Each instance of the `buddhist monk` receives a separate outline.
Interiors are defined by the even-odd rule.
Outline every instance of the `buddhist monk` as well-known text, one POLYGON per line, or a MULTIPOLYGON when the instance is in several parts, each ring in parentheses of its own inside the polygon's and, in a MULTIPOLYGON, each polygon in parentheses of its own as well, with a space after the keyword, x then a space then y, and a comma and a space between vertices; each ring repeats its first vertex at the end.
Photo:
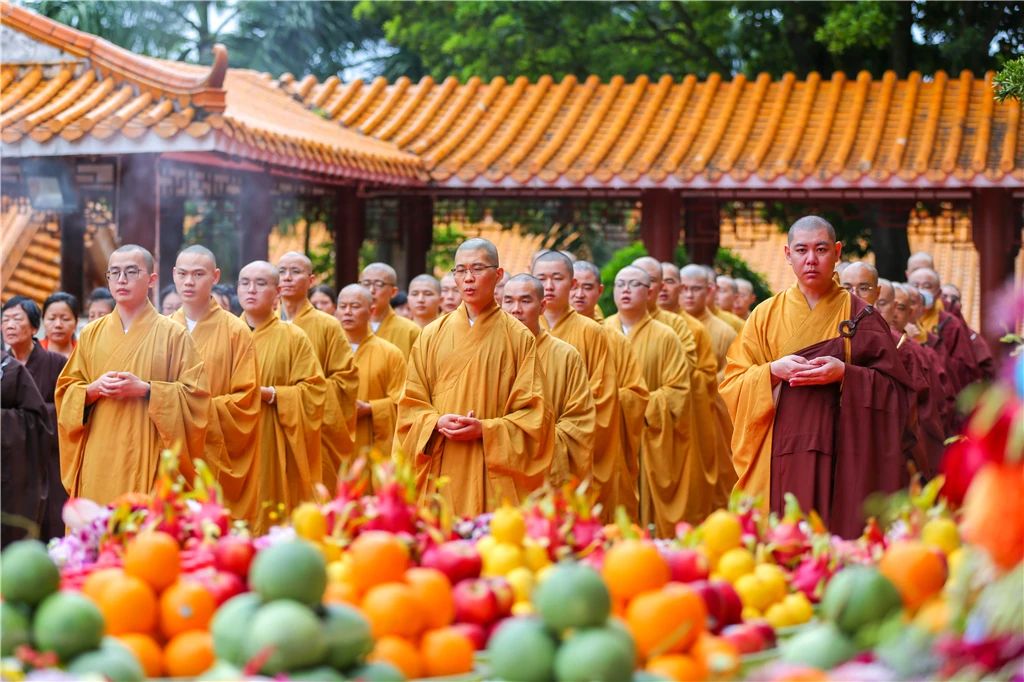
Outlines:
POLYGON ((908 258, 906 272, 908 280, 911 274, 917 269, 924 268, 935 269, 935 264, 932 255, 927 252, 920 251, 914 253, 908 258))
POLYGON ((953 383, 954 390, 958 393, 969 384, 980 379, 982 374, 978 364, 966 325, 953 315, 943 310, 939 299, 941 292, 941 282, 938 273, 929 267, 921 267, 914 270, 909 277, 909 283, 917 288, 924 300, 924 311, 918 323, 920 333, 916 340, 923 343, 927 341, 926 334, 930 332, 936 335, 939 341, 936 350, 945 358, 948 372, 953 383))
POLYGON ((863 527, 862 505, 867 496, 875 492, 889 493, 902 488, 910 478, 901 446, 912 384, 898 357, 889 328, 874 310, 839 287, 832 276, 842 248, 830 223, 819 216, 804 216, 790 227, 784 253, 798 283, 755 308, 729 353, 725 379, 720 389, 733 417, 733 455, 741 490, 760 497, 763 504, 781 515, 786 492, 793 492, 804 509, 816 509, 833 532, 849 538, 860 534, 863 527))
POLYGON ((410 281, 408 297, 412 320, 421 328, 435 320, 440 315, 441 291, 440 283, 434 276, 423 274, 415 277, 410 281))
POLYGON ((312 345, 328 387, 323 409, 320 458, 322 470, 318 478, 332 495, 336 486, 338 472, 345 460, 351 457, 355 450, 356 398, 358 391, 358 377, 351 349, 345 338, 338 319, 313 307, 307 295, 313 283, 312 263, 305 255, 290 251, 279 259, 278 268, 282 319, 293 323, 304 332, 312 345))
POLYGON ((596 438, 596 411, 586 367, 583 358, 574 346, 558 338, 541 326, 541 317, 545 310, 545 285, 535 277, 520 273, 507 281, 503 291, 503 310, 523 323, 534 335, 537 341, 537 362, 542 371, 545 405, 550 409, 554 425, 553 453, 547 481, 553 486, 560 486, 572 480, 583 481, 592 478, 596 438))
POLYGON ((55 397, 60 443, 62 480, 69 494, 108 504, 127 492, 151 493, 158 478, 161 451, 175 450, 182 473, 190 483, 194 475, 192 460, 203 456, 210 405, 208 382, 201 357, 186 329, 157 312, 148 295, 157 280, 152 255, 142 247, 129 244, 116 249, 109 258, 106 276, 117 304, 112 312, 87 326, 58 380, 55 397))
POLYGON ((719 381, 723 378, 727 352, 738 332, 721 318, 712 314, 707 305, 708 284, 706 274, 703 267, 691 264, 686 266, 679 272, 680 294, 677 298, 681 302, 683 310, 701 322, 709 333, 716 361, 716 371, 719 381))
POLYGON ((441 300, 440 307, 441 314, 451 312, 458 308, 461 302, 461 295, 457 284, 454 278, 451 274, 446 274, 440 281, 441 300))
POLYGON ((408 358, 413 344, 420 334, 420 326, 408 319, 397 315, 391 305, 391 300, 398 292, 397 285, 397 275, 394 269, 386 263, 376 262, 368 265, 361 271, 359 283, 371 292, 374 297, 375 314, 371 319, 371 328, 376 335, 398 347, 406 358, 408 358))
POLYGON ((663 309, 658 306, 658 301, 663 287, 661 263, 652 257, 642 257, 633 261, 632 266, 645 271, 650 281, 648 294, 646 298, 649 313, 652 318, 673 329, 677 334, 684 348, 685 361, 691 372, 699 363, 697 341, 691 327, 682 317, 663 309))
MULTIPOLYGON (((639 514, 639 491, 638 486, 640 438, 644 425, 644 416, 649 397, 640 366, 625 336, 618 332, 602 326, 606 334, 609 358, 614 372, 617 388, 617 425, 612 428, 618 434, 608 446, 615 449, 610 456, 613 464, 612 484, 601 489, 602 517, 607 523, 612 521, 617 507, 622 505, 630 519, 637 519, 639 514)), ((597 303, 604 289, 600 276, 600 271, 592 262, 576 261, 573 265, 576 284, 571 297, 572 306, 579 315, 596 321, 599 310, 597 303)))
POLYGON ((946 312, 950 313, 963 323, 968 332, 974 354, 982 379, 988 381, 993 380, 995 373, 994 359, 987 341, 978 332, 969 327, 962 313, 962 296, 958 287, 947 282, 942 284, 940 299, 946 312))
POLYGON ((503 301, 503 293, 505 284, 509 281, 510 277, 509 272, 504 272, 501 279, 498 282, 495 287, 495 298, 498 305, 501 306, 503 301))
POLYGON ((737 289, 737 294, 735 298, 731 312, 741 319, 746 320, 749 316, 753 306, 756 302, 756 296, 753 285, 750 281, 742 278, 735 278, 737 289))
POLYGON ((448 482, 439 492, 458 516, 472 516, 495 509, 506 500, 515 505, 545 480, 552 456, 551 423, 543 402, 543 384, 536 357, 536 342, 529 330, 496 306, 493 289, 503 273, 494 244, 478 237, 461 243, 456 252, 453 273, 463 299, 459 308, 424 329, 409 358, 406 385, 399 404, 393 456, 408 458, 416 469, 421 503, 433 494, 437 479, 445 476, 448 482))
POLYGON ((174 284, 183 304, 170 318, 188 330, 203 361, 210 389, 212 408, 209 415, 204 454, 204 458, 216 477, 224 496, 224 501, 234 518, 255 521, 259 507, 257 473, 259 469, 259 421, 261 408, 259 371, 251 332, 245 322, 220 306, 211 294, 221 275, 214 254, 204 246, 194 245, 179 251, 173 272, 174 284))
POLYGON ((338 296, 338 312, 344 332, 353 351, 359 379, 359 387, 356 405, 357 418, 356 439, 356 452, 361 455, 375 451, 385 456, 390 456, 394 434, 397 403, 404 386, 406 367, 405 357, 397 347, 373 333, 369 325, 374 306, 372 293, 361 285, 353 284, 345 287, 338 296))
POLYGON ((321 430, 328 385, 310 340, 298 325, 282 322, 275 313, 279 294, 279 269, 266 261, 254 261, 241 269, 238 280, 238 295, 243 309, 242 318, 252 331, 260 375, 261 412, 257 482, 261 508, 254 525, 257 532, 262 532, 266 526, 287 516, 296 505, 313 498, 315 485, 321 478, 321 430))
POLYGON ((690 396, 692 367, 688 366, 678 335, 669 327, 653 319, 649 312, 648 300, 652 280, 644 269, 628 265, 618 272, 614 281, 614 296, 618 312, 604 321, 606 327, 625 336, 637 358, 650 394, 645 414, 645 427, 641 435, 639 486, 639 507, 641 524, 653 528, 658 537, 674 537, 677 522, 684 521, 696 522, 700 520, 689 513, 699 491, 690 489, 703 481, 699 473, 699 463, 692 454, 691 441, 690 396))
MULTIPOLYGON (((720 290, 719 287, 719 277, 713 268, 709 266, 701 266, 706 273, 708 286, 707 300, 706 304, 712 315, 717 316, 728 324, 739 334, 745 321, 735 315, 727 308, 721 308, 718 303, 720 290)), ((727 301, 732 292, 731 287, 726 294, 727 301)), ((731 278, 725 278, 725 281, 731 284, 731 278)))
POLYGON ((577 313, 570 304, 570 297, 576 284, 572 261, 562 252, 549 250, 540 253, 533 259, 532 268, 533 274, 543 285, 544 309, 540 324, 555 337, 570 344, 583 359, 596 412, 594 424, 593 481, 603 508, 607 506, 614 512, 615 496, 611 481, 617 449, 614 444, 618 438, 618 386, 613 362, 609 358, 607 334, 600 324, 577 313))

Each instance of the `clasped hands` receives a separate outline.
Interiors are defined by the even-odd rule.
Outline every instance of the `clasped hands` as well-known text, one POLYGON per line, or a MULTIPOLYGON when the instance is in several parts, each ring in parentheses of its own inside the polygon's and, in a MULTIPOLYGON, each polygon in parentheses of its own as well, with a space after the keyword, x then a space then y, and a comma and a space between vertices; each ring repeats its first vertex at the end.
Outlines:
POLYGON ((140 379, 130 372, 120 372, 110 371, 103 374, 87 386, 87 402, 93 402, 101 397, 119 399, 129 399, 146 397, 150 390, 150 384, 140 379))
POLYGON ((788 355, 770 363, 770 371, 776 383, 784 380, 790 387, 818 385, 825 385, 842 381, 845 375, 845 362, 831 356, 822 356, 810 359, 797 355, 788 355))
POLYGON ((474 416, 474 411, 470 410, 467 415, 449 414, 442 415, 437 421, 436 430, 446 438, 456 441, 470 441, 482 438, 482 422, 474 416))

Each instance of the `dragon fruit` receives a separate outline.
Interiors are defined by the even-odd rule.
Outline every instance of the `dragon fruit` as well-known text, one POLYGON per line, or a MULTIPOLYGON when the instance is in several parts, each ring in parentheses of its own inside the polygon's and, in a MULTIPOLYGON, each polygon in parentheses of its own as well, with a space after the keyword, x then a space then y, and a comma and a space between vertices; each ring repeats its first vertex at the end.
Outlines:
POLYGON ((823 595, 825 586, 835 571, 831 564, 831 559, 827 553, 822 553, 805 557, 792 572, 790 581, 792 586, 803 593, 813 603, 818 603, 823 595))
POLYGON ((415 533, 417 525, 417 509, 407 501, 406 493, 402 486, 396 481, 392 480, 386 483, 377 490, 375 496, 365 499, 366 514, 367 520, 362 530, 381 530, 393 533, 415 533))
POLYGON ((770 528, 766 539, 776 562, 787 567, 791 567, 797 562, 809 546, 809 538, 799 524, 803 515, 796 497, 791 493, 785 493, 785 513, 784 518, 770 528))

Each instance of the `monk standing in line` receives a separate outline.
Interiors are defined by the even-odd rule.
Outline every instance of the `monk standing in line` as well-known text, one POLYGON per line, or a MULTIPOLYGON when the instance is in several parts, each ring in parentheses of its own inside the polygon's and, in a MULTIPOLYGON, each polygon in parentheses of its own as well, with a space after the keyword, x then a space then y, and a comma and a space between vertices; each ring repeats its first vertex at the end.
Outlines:
POLYGON ((735 298, 731 312, 741 319, 745 321, 749 316, 753 306, 756 302, 756 295, 754 292, 753 284, 748 280, 741 278, 734 278, 737 288, 737 294, 735 298))
POLYGON ((63 482, 71 497, 85 497, 105 505, 127 492, 151 493, 158 478, 161 451, 175 448, 182 473, 190 482, 194 475, 192 460, 203 456, 210 403, 208 383, 201 358, 186 329, 157 313, 148 296, 157 279, 152 254, 138 245, 125 245, 111 253, 106 274, 116 304, 112 313, 87 326, 58 379, 55 394, 63 482))
POLYGON ((397 315, 391 306, 391 299, 398 293, 397 282, 397 274, 391 266, 385 263, 378 262, 367 265, 361 272, 359 283, 373 294, 375 312, 370 323, 371 328, 376 335, 398 347, 406 358, 408 358, 413 344, 420 334, 420 326, 413 321, 397 315))
POLYGON ((451 312, 457 309, 462 301, 458 285, 453 277, 450 273, 444 275, 440 281, 441 300, 440 305, 440 310, 441 314, 451 312))
POLYGON ((732 312, 738 293, 738 288, 735 280, 729 276, 721 275, 715 276, 714 271, 708 268, 709 277, 713 277, 713 282, 715 294, 711 307, 715 314, 725 321, 738 333, 742 328, 744 319, 739 317, 732 312))
POLYGON ((194 245, 183 249, 177 256, 173 276, 176 289, 183 305, 170 318, 187 329, 203 361, 209 384, 212 403, 205 442, 204 458, 215 475, 224 495, 224 500, 234 518, 255 521, 258 510, 256 473, 259 469, 259 446, 260 388, 255 346, 248 326, 240 319, 221 307, 212 296, 213 287, 221 278, 214 254, 204 246, 194 245))
POLYGON ((409 286, 408 299, 412 320, 421 328, 434 321, 440 315, 441 290, 439 281, 433 276, 426 274, 421 274, 411 280, 409 286))
POLYGON ((994 378, 995 372, 994 358, 987 342, 978 332, 969 327, 963 315, 962 308, 962 295, 958 287, 948 282, 942 284, 940 297, 945 311, 954 316, 963 324, 968 333, 982 380, 990 381, 994 378))
POLYGON ((536 341, 528 329, 496 307, 494 289, 502 274, 495 245, 485 239, 475 238, 462 243, 456 251, 453 272, 463 301, 459 308, 423 330, 409 357, 406 386, 399 404, 393 456, 409 458, 415 466, 421 502, 434 493, 434 481, 443 475, 450 482, 439 492, 457 516, 472 516, 495 509, 505 500, 515 505, 545 480, 552 456, 552 425, 543 400, 543 384, 536 357, 536 341))
POLYGON ((793 492, 804 509, 817 509, 833 532, 849 538, 859 535, 863 527, 862 503, 872 492, 890 493, 905 486, 909 477, 901 445, 912 383, 898 357, 888 326, 872 308, 839 287, 832 276, 842 248, 830 223, 816 215, 798 219, 789 230, 785 254, 797 278, 797 284, 756 308, 730 350, 722 392, 734 421, 733 449, 740 490, 759 497, 773 511, 782 514, 785 492, 793 492))
POLYGON ((708 285, 705 271, 702 266, 690 264, 684 267, 679 274, 679 280, 681 284, 679 300, 684 310, 703 324, 710 335, 717 364, 716 369, 719 381, 723 378, 727 351, 737 335, 735 329, 722 319, 711 313, 707 306, 708 285))

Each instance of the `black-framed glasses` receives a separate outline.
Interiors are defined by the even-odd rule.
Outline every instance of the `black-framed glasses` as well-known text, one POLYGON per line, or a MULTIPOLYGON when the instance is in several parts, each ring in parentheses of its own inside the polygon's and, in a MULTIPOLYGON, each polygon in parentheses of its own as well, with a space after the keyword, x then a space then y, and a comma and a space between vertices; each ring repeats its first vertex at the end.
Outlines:
POLYGON ((119 269, 108 269, 105 274, 108 280, 113 281, 119 281, 122 275, 123 275, 127 281, 133 281, 138 279, 142 273, 142 269, 135 267, 128 267, 123 270, 119 269))

